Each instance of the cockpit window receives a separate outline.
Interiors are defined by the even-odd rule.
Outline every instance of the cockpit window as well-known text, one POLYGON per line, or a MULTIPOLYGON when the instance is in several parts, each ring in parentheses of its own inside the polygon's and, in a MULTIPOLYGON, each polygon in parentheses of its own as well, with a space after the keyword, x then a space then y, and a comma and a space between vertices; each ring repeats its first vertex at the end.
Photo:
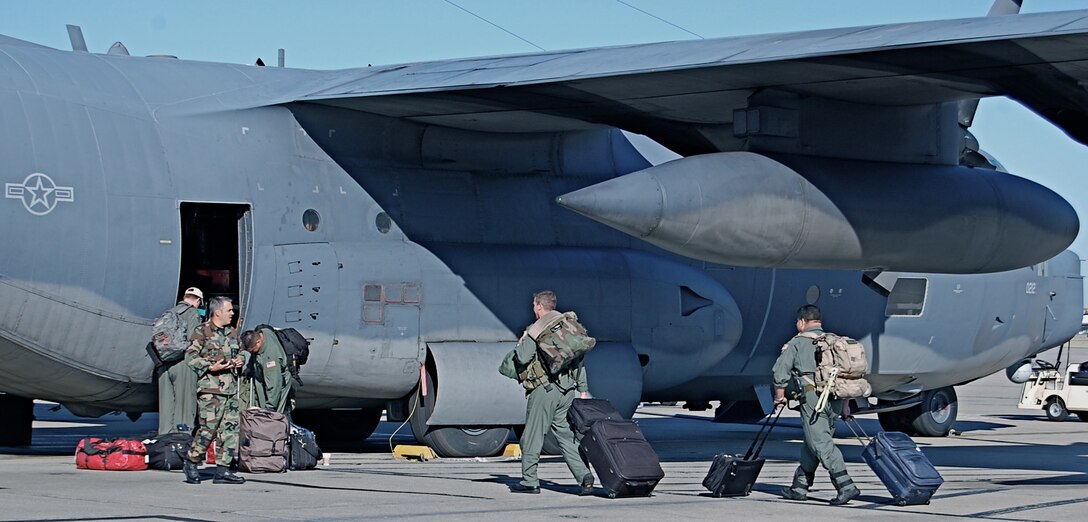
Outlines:
POLYGON ((886 316, 918 316, 922 314, 924 308, 927 286, 927 280, 923 278, 898 278, 888 298, 886 309, 886 316))

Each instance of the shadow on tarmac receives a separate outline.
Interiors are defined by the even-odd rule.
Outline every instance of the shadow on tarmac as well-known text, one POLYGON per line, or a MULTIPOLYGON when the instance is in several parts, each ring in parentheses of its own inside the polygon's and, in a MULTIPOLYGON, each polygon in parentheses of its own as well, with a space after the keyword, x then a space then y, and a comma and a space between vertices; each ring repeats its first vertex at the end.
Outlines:
MULTIPOLYGON (((1019 470, 1065 472, 1071 473, 1060 477, 1013 479, 1000 478, 994 483, 1010 485, 1053 485, 1088 484, 1088 442, 1077 441, 1066 444, 1037 444, 1018 436, 1006 441, 993 438, 993 434, 1013 425, 992 422, 962 421, 955 425, 963 444, 947 445, 916 438, 928 458, 939 468, 967 467, 1011 471, 1019 470), (975 439, 974 434, 988 436, 975 439)), ((637 420, 663 462, 709 462, 719 453, 744 454, 759 428, 758 424, 733 424, 713 423, 705 418, 651 416, 637 420)), ((151 412, 134 421, 123 415, 108 415, 95 419, 76 418, 65 409, 46 404, 36 404, 35 417, 41 426, 34 429, 32 447, 0 447, 0 455, 71 455, 80 439, 89 436, 137 438, 142 439, 154 433, 157 427, 157 415, 151 412)), ((803 437, 800 418, 782 418, 766 443, 762 455, 768 459, 797 461, 803 437)), ((392 445, 416 443, 410 429, 400 428, 400 423, 382 422, 371 436, 351 450, 360 453, 388 453, 392 445)), ((836 433, 837 444, 848 462, 861 464, 862 445, 840 421, 836 433)), ((862 428, 870 437, 883 430, 876 418, 858 418, 862 428)), ((496 476, 494 480, 508 485, 518 481, 518 477, 496 476)), ((568 484, 544 483, 543 488, 566 491, 568 484)), ((1008 420, 1039 419, 1031 415, 1008 415, 1008 420)), ((555 455, 545 459, 559 459, 555 455)))

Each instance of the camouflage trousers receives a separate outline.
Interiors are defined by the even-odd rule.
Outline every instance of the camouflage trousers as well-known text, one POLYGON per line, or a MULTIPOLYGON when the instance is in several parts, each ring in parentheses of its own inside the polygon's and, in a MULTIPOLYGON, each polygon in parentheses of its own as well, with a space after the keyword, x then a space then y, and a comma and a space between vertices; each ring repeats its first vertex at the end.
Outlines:
POLYGON ((237 460, 239 441, 239 401, 235 395, 221 395, 201 393, 197 395, 198 426, 188 456, 190 461, 198 463, 203 462, 208 447, 214 438, 216 442, 216 465, 229 466, 237 460))

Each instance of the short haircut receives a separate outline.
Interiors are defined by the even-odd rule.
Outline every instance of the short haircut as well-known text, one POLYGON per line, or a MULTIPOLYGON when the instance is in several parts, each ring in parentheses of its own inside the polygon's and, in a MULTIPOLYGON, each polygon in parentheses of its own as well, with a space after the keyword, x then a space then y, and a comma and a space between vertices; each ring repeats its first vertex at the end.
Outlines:
POLYGON ((822 315, 820 309, 814 305, 805 305, 800 307, 797 313, 797 319, 806 321, 821 321, 822 315))
POLYGON ((209 316, 214 315, 218 311, 224 308, 227 303, 232 303, 231 299, 225 296, 218 296, 211 298, 208 302, 207 307, 209 312, 209 316))
POLYGON ((534 304, 539 304, 544 310, 549 311, 556 310, 557 304, 557 298, 555 292, 548 290, 544 290, 534 294, 533 299, 534 304))
POLYGON ((254 348, 258 341, 259 337, 256 331, 248 330, 241 334, 240 339, 244 348, 248 350, 254 348))

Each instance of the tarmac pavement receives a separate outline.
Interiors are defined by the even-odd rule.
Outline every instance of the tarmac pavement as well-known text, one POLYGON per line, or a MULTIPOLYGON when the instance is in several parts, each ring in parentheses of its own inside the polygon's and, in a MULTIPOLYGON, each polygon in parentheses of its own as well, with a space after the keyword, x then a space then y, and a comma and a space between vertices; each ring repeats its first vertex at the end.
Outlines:
MULTIPOLYGON (((204 469, 205 484, 185 485, 180 471, 107 472, 75 470, 72 455, 77 439, 89 435, 123 436, 150 433, 158 424, 154 414, 133 422, 123 415, 83 420, 38 403, 32 448, 0 448, 0 520, 162 520, 185 521, 433 519, 527 521, 565 519, 620 520, 752 520, 876 518, 891 520, 931 520, 957 518, 1001 520, 1083 520, 1088 506, 1088 423, 1072 417, 1066 422, 1049 422, 1042 411, 1017 409, 1021 386, 1009 382, 1002 372, 958 388, 959 412, 955 435, 945 438, 915 438, 946 480, 929 505, 899 507, 860 458, 861 444, 841 422, 836 440, 863 495, 842 508, 825 503, 836 494, 825 472, 819 471, 809 502, 780 500, 776 492, 791 479, 801 443, 800 422, 795 412, 785 413, 763 451, 768 460, 750 497, 727 499, 711 498, 700 484, 715 453, 743 453, 758 427, 754 425, 711 423, 712 412, 689 412, 677 406, 643 405, 635 416, 660 456, 666 476, 650 498, 607 499, 598 486, 596 496, 578 497, 576 484, 559 457, 546 457, 541 464, 542 494, 512 494, 508 488, 520 479, 520 463, 515 459, 442 459, 423 462, 396 460, 390 455, 389 444, 414 444, 408 426, 393 435, 399 423, 382 422, 360 453, 332 453, 329 465, 314 470, 272 474, 247 474, 244 486, 211 484, 211 468, 204 469)), ((862 417, 859 422, 870 435, 880 430, 876 417, 862 417)), ((1073 347, 1072 361, 1088 361, 1088 346, 1073 347)), ((1042 356, 1053 361, 1054 350, 1042 356)))

